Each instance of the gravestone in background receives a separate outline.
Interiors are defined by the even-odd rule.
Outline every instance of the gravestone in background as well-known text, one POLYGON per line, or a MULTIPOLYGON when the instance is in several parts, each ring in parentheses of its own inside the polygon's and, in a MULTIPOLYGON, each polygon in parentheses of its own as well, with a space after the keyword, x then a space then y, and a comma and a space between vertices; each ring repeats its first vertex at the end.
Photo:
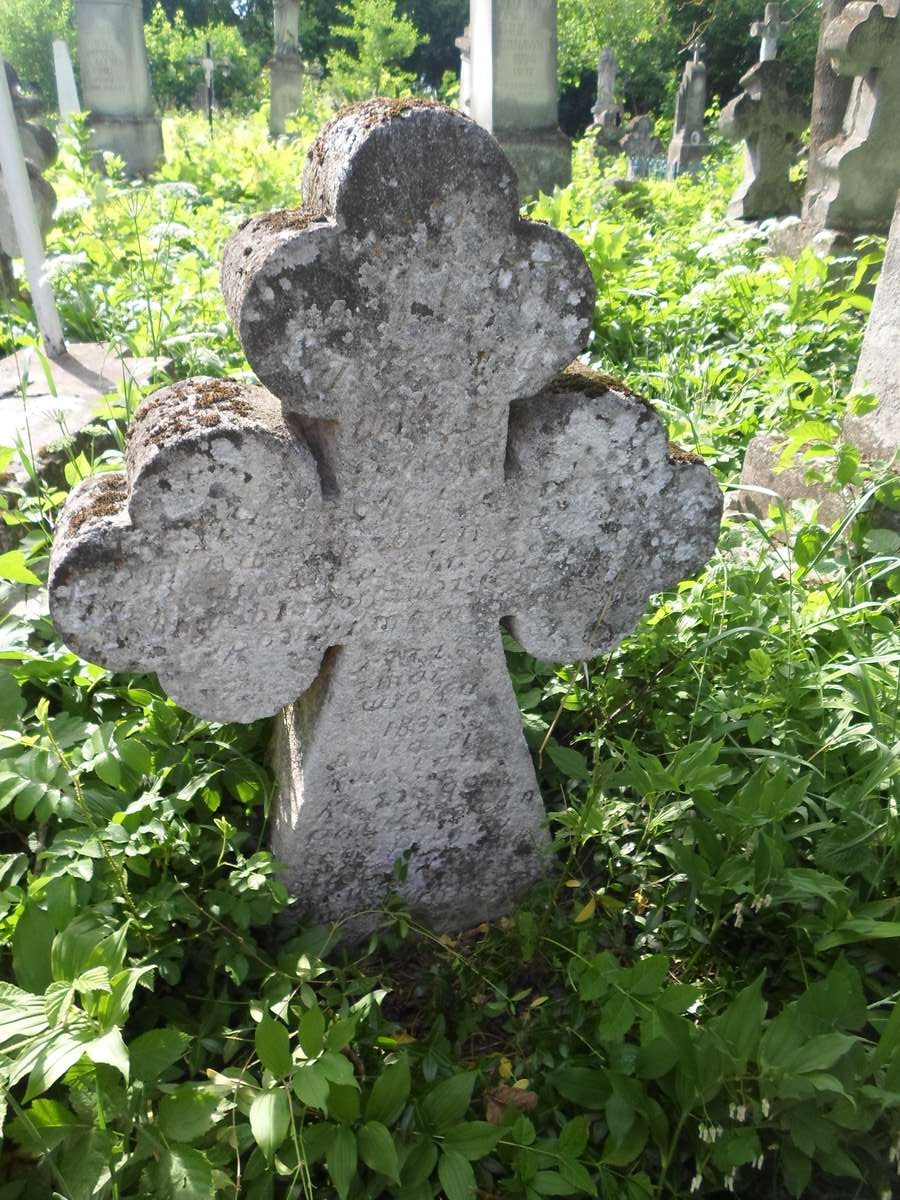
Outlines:
POLYGON ((625 131, 623 110, 616 100, 615 95, 618 66, 614 51, 609 47, 603 47, 599 55, 597 75, 597 96, 592 110, 593 120, 589 130, 595 137, 595 153, 599 159, 607 155, 616 155, 620 152, 622 138, 625 131))
POLYGON ((271 136, 280 136, 286 132, 286 119, 298 110, 302 101, 303 67, 299 42, 299 0, 274 0, 274 53, 269 63, 271 92, 270 97, 269 130, 271 136))
POLYGON ((470 0, 470 21, 472 85, 470 115, 497 138, 517 172, 520 190, 523 196, 565 185, 571 180, 571 144, 558 128, 557 49, 557 23, 556 0, 470 0))
POLYGON ((707 140, 704 125, 707 92, 706 67, 701 58, 705 48, 701 43, 694 47, 692 58, 685 66, 682 79, 677 93, 673 136, 669 144, 667 153, 668 167, 667 176, 672 179, 685 172, 693 174, 697 172, 711 148, 707 140))
POLYGON ((548 841, 544 810, 501 647, 501 619, 529 652, 548 660, 578 660, 614 645, 635 625, 650 595, 699 569, 715 547, 721 508, 720 490, 701 460, 670 448, 661 422, 646 401, 576 363, 592 326, 596 290, 580 249, 551 226, 521 219, 513 172, 495 140, 462 113, 430 102, 373 100, 346 110, 331 122, 310 149, 302 184, 307 209, 261 215, 245 223, 226 246, 222 279, 228 309, 261 386, 194 378, 157 393, 142 404, 130 429, 126 473, 96 476, 72 492, 58 527, 51 567, 51 611, 68 645, 114 669, 154 670, 179 703, 211 719, 246 721, 277 713, 274 848, 303 914, 320 921, 367 911, 356 930, 376 924, 371 914, 393 889, 437 928, 460 928, 503 914, 543 872, 548 841))
POLYGON ((786 65, 772 58, 755 64, 739 81, 744 91, 729 103, 721 113, 719 127, 724 137, 733 142, 744 141, 744 177, 729 205, 729 215, 739 219, 755 221, 799 213, 801 205, 799 191, 788 177, 800 147, 800 135, 808 124, 808 113, 788 87, 786 65))
POLYGON ((632 118, 627 124, 621 147, 628 159, 627 179, 632 180, 661 177, 665 175, 666 159, 662 144, 654 131, 654 120, 648 115, 641 115, 632 118))
POLYGON ((827 26, 823 38, 835 70, 841 75, 855 77, 841 131, 831 142, 820 148, 815 179, 811 179, 804 204, 804 220, 811 228, 833 230, 849 234, 886 233, 890 225, 900 181, 900 37, 897 0, 883 4, 854 0, 827 26))
POLYGON ((459 110, 470 116, 471 106, 472 73, 471 64, 471 43, 470 28, 467 24, 462 35, 455 39, 455 46, 460 51, 459 96, 459 110))
POLYGON ((764 20, 760 22, 754 22, 750 31, 752 37, 761 39, 759 62, 774 61, 777 57, 778 46, 789 25, 781 20, 781 5, 777 3, 767 3, 765 7, 764 20))
POLYGON ((90 113, 89 126, 92 132, 92 144, 97 151, 115 153, 124 160, 127 175, 138 176, 150 174, 163 159, 163 146, 160 120, 155 116, 146 51, 141 0, 74 0, 83 104, 90 113))
MULTIPOLYGON (((848 411, 843 423, 843 437, 859 450, 862 460, 871 464, 896 462, 900 447, 900 199, 898 195, 881 276, 876 289, 853 384, 853 391, 873 394, 880 401, 873 411, 857 416, 848 411)), ((741 478, 741 484, 769 489, 779 495, 786 506, 799 499, 814 499, 819 502, 819 520, 830 525, 845 515, 858 498, 849 488, 843 496, 820 485, 807 483, 805 470, 800 465, 781 472, 775 470, 779 440, 772 435, 763 433, 753 438, 747 448, 741 478)), ((875 524, 900 531, 900 508, 883 505, 875 513, 875 524)), ((737 506, 763 515, 771 502, 769 497, 747 492, 741 495, 737 506)))

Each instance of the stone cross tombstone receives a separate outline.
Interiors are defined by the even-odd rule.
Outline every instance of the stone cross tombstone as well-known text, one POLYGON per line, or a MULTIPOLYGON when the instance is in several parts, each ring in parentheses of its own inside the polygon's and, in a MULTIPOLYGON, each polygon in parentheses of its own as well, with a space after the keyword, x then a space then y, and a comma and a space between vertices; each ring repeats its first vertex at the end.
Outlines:
POLYGON ((789 25, 781 20, 781 7, 779 3, 766 3, 765 8, 764 21, 752 23, 750 32, 752 37, 761 39, 760 54, 760 62, 773 61, 777 56, 778 46, 789 25))
POLYGON ((665 175, 666 160, 662 144, 659 138, 655 136, 653 119, 648 115, 639 115, 628 121, 621 145, 628 159, 627 179, 636 180, 665 175))
POLYGON ((609 47, 603 47, 598 60, 596 101, 592 109, 593 121, 590 128, 595 138, 595 153, 601 159, 607 155, 619 153, 624 132, 624 112, 615 97, 616 81, 618 66, 614 51, 609 47))
POLYGON ((74 0, 83 101, 90 113, 89 126, 92 132, 92 144, 97 151, 114 153, 124 160, 126 173, 131 176, 144 176, 156 169, 163 157, 161 123, 155 115, 146 50, 141 0, 74 0))
POLYGON ((691 60, 687 62, 677 94, 673 137, 668 145, 667 158, 668 162, 667 175, 671 180, 684 172, 695 174, 711 148, 707 140, 704 127, 707 89, 706 78, 706 67, 701 58, 706 49, 700 42, 693 47, 691 60))
POLYGON ((723 135, 732 142, 744 141, 745 169, 744 177, 729 205, 729 215, 739 219, 753 221, 799 213, 801 205, 799 192, 788 177, 800 147, 800 135, 808 123, 808 112, 788 87, 785 63, 769 59, 754 65, 741 79, 742 93, 730 102, 721 113, 719 127, 723 135))
MULTIPOLYGON (((876 288, 854 381, 854 391, 873 393, 879 400, 878 408, 859 417, 848 412, 843 425, 844 436, 860 450, 863 458, 868 461, 895 461, 900 449, 900 195, 898 197, 890 230, 882 272, 876 288)), ((900 526, 900 513, 894 521, 900 526)))
POLYGON ((392 890, 435 928, 463 928, 506 912, 544 870, 548 842, 543 807, 502 652, 501 619, 529 652, 547 660, 581 660, 615 644, 634 626, 651 595, 699 569, 714 549, 722 506, 719 488, 701 460, 670 448, 660 419, 628 389, 573 362, 590 336, 596 290, 580 249, 552 227, 520 218, 514 171, 492 136, 458 111, 428 101, 378 99, 354 106, 332 119, 310 149, 301 185, 307 208, 254 216, 226 244, 222 280, 228 309, 261 386, 197 377, 159 391, 141 405, 131 425, 125 473, 97 475, 73 490, 57 529, 51 568, 51 612, 68 646, 114 670, 154 670, 176 701, 210 720, 249 721, 276 713, 276 799, 272 842, 302 913, 315 921, 357 917, 357 930, 378 923, 372 914, 392 890))
POLYGON ((823 41, 838 74, 855 77, 841 133, 822 149, 815 191, 808 191, 804 211, 810 226, 853 234, 888 232, 900 183, 900 22, 897 0, 890 5, 854 0, 826 28, 823 41))
POLYGON ((287 119, 299 109, 302 100, 303 78, 304 71, 299 42, 299 0, 274 0, 274 54, 268 65, 270 72, 270 93, 269 132, 272 137, 285 135, 287 119))
POLYGON ((571 180, 571 143, 558 128, 557 41, 557 0, 470 0, 470 22, 472 85, 470 115, 497 138, 517 172, 521 192, 526 195, 552 191, 555 186, 564 186, 571 180))
POLYGON ((0 58, 0 290, 11 295, 16 289, 9 259, 23 258, 36 318, 47 357, 53 359, 63 356, 66 348, 60 320, 46 272, 41 223, 48 223, 56 200, 54 190, 41 178, 39 168, 26 157, 15 107, 14 93, 10 83, 17 80, 15 72, 0 58))
POLYGON ((462 35, 456 38, 454 44, 460 53, 459 94, 459 110, 469 116, 471 105, 472 75, 471 60, 471 39, 470 28, 467 24, 462 35))
POLYGON ((76 113, 81 111, 81 105, 78 94, 70 51, 68 44, 63 38, 54 38, 52 43, 54 66, 59 112, 62 119, 66 120, 76 113))

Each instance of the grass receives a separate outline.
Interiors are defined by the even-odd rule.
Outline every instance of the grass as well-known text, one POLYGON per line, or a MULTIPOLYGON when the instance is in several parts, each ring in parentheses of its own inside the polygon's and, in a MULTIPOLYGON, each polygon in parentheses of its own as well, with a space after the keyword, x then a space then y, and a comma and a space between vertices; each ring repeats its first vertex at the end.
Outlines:
MULTIPOLYGON (((452 937, 431 935, 394 904, 365 946, 337 947, 327 929, 284 929, 285 893, 265 844, 272 785, 264 759, 270 726, 211 726, 176 708, 151 678, 113 675, 64 649, 48 617, 43 585, 51 529, 68 485, 119 463, 130 399, 119 412, 95 443, 71 448, 63 484, 7 490, 5 517, 21 540, 0 562, 9 613, 0 625, 0 939, 4 952, 0 1023, 6 1116, 0 1197, 361 1198, 600 1196, 607 1200, 673 1200, 693 1195, 890 1197, 900 1134, 897 589, 899 539, 866 510, 842 532, 820 526, 813 506, 729 519, 708 569, 655 600, 631 638, 599 661, 556 667, 535 661, 507 639, 508 662, 550 814, 556 863, 551 877, 505 920, 452 937)), ((624 195, 595 172, 587 145, 577 148, 575 184, 533 209, 579 241, 600 293, 588 360, 651 397, 677 441, 704 454, 725 487, 736 487, 745 442, 760 428, 783 434, 789 453, 825 478, 888 490, 838 437, 852 376, 883 244, 871 238, 841 261, 769 259, 762 238, 723 221, 736 167, 728 158, 696 185, 647 183, 624 195)), ((173 358, 178 374, 247 371, 217 289, 222 242, 247 212, 295 201, 311 115, 294 143, 270 146, 259 123, 222 122, 211 142, 199 117, 168 121, 166 173, 146 187, 89 173, 77 133, 56 171, 63 216, 50 241, 56 289, 69 335, 173 358)), ((34 334, 27 306, 11 305, 0 323, 5 349, 34 334)))

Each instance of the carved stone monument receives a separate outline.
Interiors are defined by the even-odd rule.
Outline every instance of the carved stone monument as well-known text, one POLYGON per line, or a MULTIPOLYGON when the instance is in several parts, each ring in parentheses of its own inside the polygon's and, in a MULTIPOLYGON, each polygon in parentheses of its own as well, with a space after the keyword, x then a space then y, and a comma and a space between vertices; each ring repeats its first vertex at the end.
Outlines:
POLYGON ((781 7, 779 3, 767 3, 765 7, 764 20, 760 22, 754 22, 750 31, 752 37, 761 39, 759 62, 771 61, 776 59, 779 42, 789 26, 781 20, 781 7))
POLYGON ((556 0, 470 0, 470 26, 472 75, 471 116, 497 138, 517 172, 521 192, 524 196, 566 185, 571 180, 571 144, 558 128, 557 47, 557 23, 556 0))
POLYGON ((841 133, 821 149, 816 176, 804 201, 804 220, 814 229, 830 229, 854 235, 869 232, 886 233, 890 224, 900 180, 900 38, 897 0, 884 4, 853 0, 827 27, 823 37, 834 67, 839 74, 855 77, 841 133))
POLYGON ((269 63, 271 92, 270 97, 269 130, 272 137, 285 134, 287 118, 298 110, 302 101, 303 67, 299 42, 299 0, 274 0, 274 53, 269 63))
POLYGON ((595 137, 595 152, 600 159, 608 155, 616 155, 620 152, 622 139, 625 132, 623 110, 616 100, 615 95, 618 66, 614 51, 609 47, 603 47, 598 60, 596 101, 592 109, 593 119, 590 131, 595 137))
POLYGON ((789 89, 785 65, 777 60, 766 59, 753 66, 739 81, 744 91, 729 103, 720 115, 719 127, 724 137, 733 142, 744 141, 745 175, 729 206, 729 215, 739 219, 753 221, 799 213, 801 205, 799 191, 788 177, 800 146, 800 135, 808 123, 808 112, 789 89))
POLYGON ((648 115, 640 115, 632 118, 628 123, 620 146, 628 158, 627 179, 634 180, 665 176, 666 159, 661 140, 655 135, 653 118, 648 115))
POLYGON ((471 58, 471 44, 470 27, 466 25, 463 35, 455 39, 455 46, 460 51, 459 98, 459 110, 470 116, 471 108, 472 75, 471 58))
POLYGON ((694 47, 691 61, 686 64, 677 95, 673 136, 668 148, 668 178, 673 179, 684 172, 695 174, 710 150, 704 127, 707 88, 706 81, 706 67, 701 57, 706 47, 698 43, 694 47))
POLYGON ((158 166, 163 156, 161 125, 154 109, 146 51, 141 0, 75 0, 75 10, 83 104, 89 112, 93 146, 100 152, 112 152, 124 159, 126 172, 132 176, 148 175, 158 166))
POLYGON ((309 151, 302 187, 307 209, 257 215, 226 246, 222 278, 227 307, 261 386, 198 377, 158 392, 141 405, 130 428, 126 473, 97 475, 72 492, 58 526, 51 566, 51 610, 67 645, 116 670, 154 670, 177 701, 211 719, 246 721, 277 713, 274 846, 302 912, 316 921, 352 916, 365 929, 388 892, 399 891, 419 917, 439 928, 459 928, 500 915, 542 874, 548 842, 543 807, 502 652, 501 619, 532 654, 570 662, 614 645, 635 625, 650 595, 699 569, 715 546, 721 506, 720 490, 701 460, 669 447, 663 425, 646 401, 572 361, 588 341, 595 287, 580 249, 550 226, 519 219, 514 173, 494 139, 458 111, 428 102, 372 100, 344 111, 327 126, 309 151))

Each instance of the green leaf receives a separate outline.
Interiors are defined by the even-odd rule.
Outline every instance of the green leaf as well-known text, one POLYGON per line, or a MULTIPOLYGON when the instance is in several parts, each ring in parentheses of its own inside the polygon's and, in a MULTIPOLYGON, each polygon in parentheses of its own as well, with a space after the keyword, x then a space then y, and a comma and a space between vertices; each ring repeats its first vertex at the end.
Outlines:
POLYGON ((561 745, 552 738, 547 742, 545 749, 547 756, 562 774, 569 778, 589 783, 592 779, 592 774, 588 766, 586 758, 582 753, 570 747, 561 745))
POLYGON ((445 1149, 440 1155, 438 1166, 438 1178, 447 1200, 473 1200, 476 1189, 474 1172, 468 1159, 455 1150, 445 1149))
POLYGON ((597 1197, 597 1187, 588 1170, 579 1162, 564 1158, 560 1163, 559 1169, 562 1176, 571 1186, 572 1191, 597 1197))
POLYGON ((366 1120, 377 1120, 389 1127, 400 1117, 410 1094, 411 1080, 409 1067, 406 1055, 402 1055, 394 1062, 388 1065, 374 1082, 365 1110, 366 1120))
POLYGON ((286 1027, 279 1021, 265 1013, 257 1026, 255 1033, 255 1048, 261 1063, 275 1078, 282 1078, 291 1073, 294 1066, 290 1048, 290 1039, 286 1027))
POLYGON ((578 1158, 584 1153, 588 1142, 588 1123, 584 1116, 579 1115, 571 1119, 565 1124, 560 1132, 558 1141, 560 1154, 564 1157, 573 1159, 578 1158))
POLYGON ((610 1093, 610 1085, 605 1072, 589 1068, 575 1067, 564 1067, 553 1072, 550 1079, 557 1091, 566 1099, 592 1112, 601 1111, 610 1093))
POLYGON ((858 1044, 859 1039, 850 1035, 836 1032, 815 1036, 789 1054, 780 1065, 785 1073, 800 1073, 825 1071, 858 1044))
POLYGON ((740 1070, 755 1052, 759 1044, 766 1012, 766 1003, 761 993, 766 972, 761 972, 752 983, 738 992, 725 1011, 711 1023, 711 1027, 729 1058, 740 1070))
POLYGON ((13 936, 13 967, 17 981, 27 991, 43 995, 51 980, 50 953, 56 930, 52 917, 33 902, 27 902, 17 923, 13 936))
POLYGON ((318 1063, 307 1066, 301 1066, 296 1069, 292 1077, 292 1085, 295 1095, 305 1105, 325 1112, 329 1095, 329 1082, 318 1068, 318 1063))
POLYGON ((349 1059, 341 1054, 326 1052, 321 1056, 316 1065, 323 1075, 332 1082, 344 1086, 358 1086, 352 1065, 349 1059))
POLYGON ((358 1017, 342 1018, 334 1022, 327 1032, 326 1041, 327 1048, 332 1051, 340 1051, 349 1044, 355 1034, 358 1023, 358 1017))
POLYGON ((189 1035, 179 1030, 166 1028, 148 1031, 132 1041, 129 1046, 129 1053, 132 1075, 137 1081, 154 1082, 182 1056, 191 1039, 189 1035))
POLYGON ((383 1175, 395 1182, 399 1183, 399 1164, 397 1152, 391 1134, 384 1125, 376 1121, 368 1121, 358 1131, 358 1143, 359 1155, 367 1166, 374 1171, 383 1175))
POLYGON ((453 1126, 446 1130, 444 1144, 446 1148, 455 1150, 471 1161, 477 1161, 493 1151, 502 1134, 500 1127, 485 1121, 469 1121, 453 1126))
POLYGON ((249 1118, 252 1133, 265 1158, 269 1161, 287 1136, 290 1124, 290 1101, 283 1087, 278 1087, 261 1093, 254 1099, 250 1109, 249 1118))
POLYGON ((212 1166, 204 1154, 199 1150, 187 1147, 168 1147, 165 1152, 160 1164, 167 1186, 167 1195, 176 1200, 215 1200, 216 1192, 212 1166))
POLYGON ((557 1196, 571 1196, 573 1192, 573 1186, 557 1171, 548 1170, 538 1172, 529 1183, 529 1187, 533 1189, 538 1195, 557 1196))
POLYGON ((355 1135, 349 1127, 342 1126, 336 1132, 326 1155, 326 1165, 333 1184, 341 1200, 346 1200, 352 1182, 356 1174, 357 1164, 357 1144, 355 1135))
POLYGON ((314 1005, 301 1015, 298 1025, 298 1034, 301 1047, 308 1058, 317 1058, 324 1048, 325 1017, 318 1005, 314 1005))
POLYGON ((660 1078, 667 1074, 676 1064, 680 1057, 679 1049, 670 1041, 663 1037, 656 1037, 640 1047, 635 1066, 635 1073, 639 1078, 651 1080, 660 1078))
POLYGON ((120 1072, 127 1083, 129 1078, 129 1061, 128 1052, 118 1028, 113 1028, 84 1046, 84 1052, 93 1063, 102 1063, 112 1066, 120 1072))
POLYGON ((422 1102, 422 1113, 427 1123, 439 1132, 460 1122, 467 1113, 477 1076, 474 1072, 456 1074, 432 1088, 422 1102))
POLYGON ((0 729, 10 730, 15 729, 19 718, 24 711, 26 704, 19 684, 10 671, 2 670, 0 674, 0 729))
POLYGON ((161 1099, 158 1110, 158 1123, 161 1131, 167 1139, 174 1141, 192 1142, 198 1140, 214 1127, 221 1102, 221 1098, 204 1084, 186 1083, 161 1099))
POLYGON ((67 1200, 90 1200, 94 1196, 105 1194, 106 1186, 111 1178, 110 1164, 114 1159, 114 1137, 107 1130, 91 1129, 66 1142, 64 1151, 59 1164, 60 1175, 65 1179, 67 1200))
POLYGON ((17 549, 0 554, 0 579, 18 583, 41 586, 41 581, 37 575, 27 567, 24 553, 17 549))
POLYGON ((434 1142, 429 1138, 422 1136, 418 1136, 403 1161, 401 1168, 401 1180, 404 1187, 416 1187, 422 1184, 431 1177, 438 1159, 438 1151, 434 1142))
POLYGON ((900 938, 900 922, 892 921, 880 921, 869 918, 859 918, 846 921, 835 931, 821 938, 815 945, 816 953, 822 953, 838 946, 872 940, 900 938))
MULTIPOLYGON (((25 1097, 26 1102, 45 1091, 64 1075, 66 1071, 84 1056, 86 1044, 94 1040, 92 1030, 82 1029, 75 1033, 62 1029, 53 1033, 34 1057, 34 1064, 30 1071, 25 1097)), ((20 1059, 11 1075, 11 1083, 22 1077, 23 1060, 20 1059)))

